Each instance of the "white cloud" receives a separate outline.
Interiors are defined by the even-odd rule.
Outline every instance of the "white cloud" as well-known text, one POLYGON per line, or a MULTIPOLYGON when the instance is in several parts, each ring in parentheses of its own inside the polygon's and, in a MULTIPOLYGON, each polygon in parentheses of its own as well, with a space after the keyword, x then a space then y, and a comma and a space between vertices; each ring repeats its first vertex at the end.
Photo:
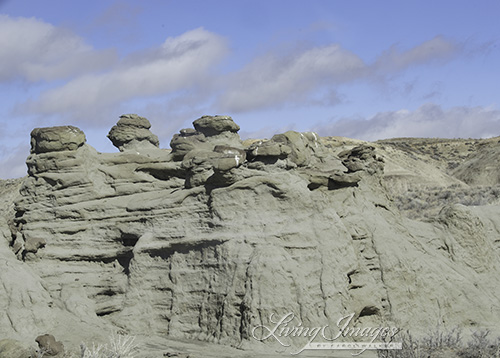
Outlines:
POLYGON ((119 66, 112 70, 101 74, 89 74, 73 79, 61 87, 53 89, 41 94, 37 100, 28 104, 29 111, 40 114, 51 114, 65 112, 83 112, 91 108, 98 108, 107 107, 131 99, 166 94, 200 85, 206 80, 210 70, 226 55, 227 51, 226 41, 221 37, 198 27, 177 37, 170 37, 158 48, 149 50, 139 54, 133 54, 124 59, 119 66))
POLYGON ((403 52, 397 46, 393 46, 388 50, 383 52, 373 64, 367 64, 360 57, 336 44, 309 49, 289 56, 270 54, 255 59, 238 72, 228 77, 224 84, 225 88, 219 99, 218 107, 225 111, 238 112, 274 107, 279 107, 285 104, 301 104, 334 105, 342 101, 337 97, 326 100, 315 100, 314 96, 317 91, 326 91, 335 94, 337 86, 359 80, 383 77, 387 75, 393 75, 409 67, 439 61, 445 61, 450 59, 459 51, 460 46, 442 37, 436 37, 403 52))
POLYGON ((103 121, 103 115, 142 99, 168 100, 167 96, 182 91, 190 92, 202 90, 204 104, 216 99, 213 107, 219 112, 231 113, 289 106, 334 106, 345 100, 338 92, 338 87, 343 84, 400 71, 409 66, 450 57, 458 47, 440 36, 402 52, 394 46, 383 54, 372 64, 366 64, 360 57, 337 44, 311 48, 286 55, 271 53, 254 59, 238 71, 216 77, 212 72, 229 52, 226 40, 217 34, 199 28, 168 39, 158 47, 130 54, 109 68, 102 68, 110 59, 110 51, 99 52, 86 45, 82 39, 73 34, 39 20, 22 18, 12 19, 6 16, 0 16, 0 44, 11 50, 2 52, 6 65, 0 71, 0 79, 10 79, 21 76, 31 81, 71 76, 66 83, 40 93, 38 97, 16 106, 16 114, 35 114, 39 116, 69 116, 74 119, 97 123, 103 121), (12 38, 5 33, 20 33, 12 38))
POLYGON ((453 138, 482 138, 500 135, 500 111, 483 107, 455 107, 445 110, 435 104, 424 104, 414 111, 403 110, 379 113, 369 119, 357 119, 347 118, 328 123, 318 124, 313 130, 324 136, 341 136, 372 141, 382 139, 400 137, 430 137, 453 138))
POLYGON ((286 102, 294 102, 307 100, 309 94, 320 86, 331 84, 337 84, 360 77, 367 68, 359 57, 337 45, 331 45, 322 47, 313 48, 291 56, 285 57, 272 54, 258 58, 246 66, 240 71, 227 78, 225 91, 219 99, 218 107, 225 111, 238 112, 262 108, 278 106, 286 102))
POLYGON ((400 71, 412 66, 438 61, 445 61, 450 59, 461 50, 461 46, 460 45, 441 36, 438 36, 430 40, 424 42, 408 50, 403 51, 395 44, 381 54, 374 64, 373 67, 375 71, 382 71, 391 72, 400 71))
POLYGON ((80 37, 68 31, 34 18, 13 18, 6 15, 0 15, 0 64, 0 81, 7 81, 21 78, 30 82, 44 80, 48 81, 60 79, 101 69, 107 67, 116 61, 116 54, 113 50, 98 51, 90 46, 80 37))

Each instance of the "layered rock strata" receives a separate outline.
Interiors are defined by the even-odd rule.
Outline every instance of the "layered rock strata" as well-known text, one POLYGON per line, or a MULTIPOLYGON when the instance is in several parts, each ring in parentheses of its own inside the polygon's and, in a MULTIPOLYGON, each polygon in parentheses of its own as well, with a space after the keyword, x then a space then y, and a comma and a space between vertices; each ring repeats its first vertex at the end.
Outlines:
POLYGON ((57 296, 77 318, 88 315, 132 334, 147 333, 236 345, 257 343, 252 337, 252 327, 269 324, 270 316, 292 312, 303 325, 335 325, 339 318, 354 312, 354 321, 361 326, 395 325, 424 333, 437 325, 495 328, 500 314, 499 244, 500 226, 495 215, 500 209, 493 206, 487 215, 479 209, 454 206, 446 208, 434 223, 412 222, 397 211, 382 185, 384 164, 374 145, 364 144, 336 152, 325 146, 315 133, 288 132, 245 146, 237 134, 239 127, 229 116, 205 116, 193 122, 194 129, 183 129, 172 138, 171 151, 159 149, 156 137, 150 133, 148 120, 135 115, 125 115, 108 135, 121 153, 99 153, 83 141, 82 132, 72 127, 40 128, 32 132, 32 153, 27 160, 29 174, 21 187, 8 239, 13 254, 43 282, 44 303, 57 296))

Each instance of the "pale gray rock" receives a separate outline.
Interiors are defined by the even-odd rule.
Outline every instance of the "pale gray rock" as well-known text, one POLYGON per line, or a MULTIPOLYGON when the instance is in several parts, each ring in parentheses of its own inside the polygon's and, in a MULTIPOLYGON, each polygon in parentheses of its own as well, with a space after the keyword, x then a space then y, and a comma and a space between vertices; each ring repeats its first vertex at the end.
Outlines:
POLYGON ((236 157, 239 163, 243 163, 246 159, 246 153, 244 150, 237 148, 225 145, 218 145, 214 147, 214 152, 220 153, 227 157, 236 157))
POLYGON ((378 157, 375 152, 375 147, 368 145, 362 145, 354 148, 350 150, 343 152, 339 154, 339 158, 341 158, 344 165, 348 170, 348 172, 352 172, 365 171, 369 174, 383 173, 384 164, 383 166, 384 161, 382 157, 378 157))
POLYGON ((195 186, 204 185, 209 181, 211 186, 224 186, 225 179, 223 179, 224 173, 229 171, 242 165, 246 158, 246 152, 238 148, 228 146, 216 145, 213 151, 199 151, 194 150, 189 152, 184 158, 181 166, 187 170, 186 187, 190 188, 195 186))
POLYGON ((0 358, 32 358, 32 355, 30 349, 26 348, 21 342, 11 339, 0 339, 0 358))
POLYGON ((242 143, 238 134, 239 126, 228 116, 204 116, 192 122, 195 129, 190 128, 181 130, 179 134, 174 135, 170 143, 172 149, 171 156, 174 161, 182 161, 189 152, 194 150, 198 151, 202 150, 209 151, 213 151, 216 146, 229 146, 239 149, 243 149, 242 143))
MULTIPOLYGON (((58 291, 51 293, 47 282, 40 277, 40 273, 34 268, 21 260, 27 260, 31 257, 36 258, 35 254, 24 249, 25 244, 22 234, 14 241, 11 230, 15 225, 9 225, 9 221, 14 219, 12 201, 19 199, 19 193, 18 180, 0 181, 0 197, 3 204, 0 219, 0 260, 2 267, 0 271, 0 301, 2 305, 0 316, 0 337, 5 338, 0 345, 0 357, 23 357, 23 352, 27 352, 27 357, 31 357, 31 353, 35 352, 35 338, 42 332, 52 332, 69 345, 77 346, 81 340, 97 341, 113 331, 113 326, 99 319, 93 310, 86 310, 75 313, 67 309, 58 291), (13 192, 6 192, 2 190, 7 181, 7 187, 14 187, 18 189, 13 192), (10 344, 16 339, 20 344, 10 344), (18 259, 13 251, 19 251, 18 259), (20 243, 21 247, 15 248, 16 243, 20 243), (18 345, 26 349, 19 349, 18 345)), ((79 300, 84 301, 81 291, 79 300)), ((79 283, 73 279, 73 284, 79 283)), ((57 267, 53 264, 52 269, 57 267)))
POLYGON ((203 134, 193 130, 189 132, 186 128, 180 131, 180 134, 175 134, 170 142, 170 146, 172 149, 171 157, 176 161, 182 161, 185 155, 191 151, 205 147, 209 148, 210 147, 204 144, 207 142, 206 138, 203 134))
POLYGON ((112 127, 108 135, 108 137, 116 148, 117 147, 120 151, 129 150, 147 149, 157 147, 159 147, 159 141, 157 136, 150 131, 151 125, 147 119, 134 114, 126 114, 121 116, 116 125, 112 127))
POLYGON ((66 151, 74 151, 83 145, 86 140, 85 134, 78 128, 73 126, 60 126, 58 127, 35 128, 31 133, 31 153, 36 154, 51 152, 66 151))
POLYGON ((193 124, 195 130, 203 134, 208 137, 211 136, 218 135, 224 132, 228 132, 237 133, 241 128, 234 122, 230 116, 208 116, 206 115, 194 121, 193 124))
POLYGON ((51 356, 62 355, 64 352, 64 346, 61 342, 57 341, 53 335, 48 334, 44 334, 37 337, 35 340, 38 345, 39 349, 45 354, 43 355, 51 356))
MULTIPOLYGON (((0 315, 0 335, 4 338, 15 339, 26 345, 30 345, 34 343, 36 337, 43 331, 48 331, 52 332, 69 344, 76 345, 83 339, 88 340, 99 340, 99 337, 105 335, 112 330, 112 326, 100 320, 91 310, 86 310, 78 315, 67 310, 57 291, 51 293, 47 282, 40 277, 40 273, 28 264, 17 259, 9 246, 10 233, 3 228, 0 232, 0 260, 2 264, 2 270, 0 270, 0 281, 2 285, 0 292, 0 302, 2 302, 2 311, 0 315)), ((57 265, 48 265, 45 269, 56 269, 57 265)), ((0 227, 5 228, 6 224, 0 220, 0 227)))
POLYGON ((312 165, 323 157, 324 148, 318 140, 318 135, 312 132, 301 133, 293 131, 285 132, 287 133, 274 135, 269 141, 259 141, 252 143, 248 149, 248 154, 251 159, 269 164, 284 163, 285 168, 292 168, 312 165))
MULTIPOLYGON (((11 197, 0 223, 0 258, 7 263, 0 275, 5 290, 0 291, 0 301, 7 307, 0 317, 1 336, 32 342, 40 332, 52 332, 66 347, 86 331, 101 336, 118 330, 153 339, 217 343, 254 349, 284 350, 276 341, 257 342, 252 336, 253 327, 270 324, 271 313, 280 316, 292 311, 303 326, 335 325, 339 318, 352 313, 355 324, 372 327, 390 325, 422 334, 437 326, 498 330, 500 283, 499 267, 500 205, 482 207, 446 206, 432 222, 412 221, 399 211, 387 188, 389 183, 408 183, 414 170, 433 166, 421 158, 410 162, 406 151, 358 141, 320 139, 315 133, 289 132, 243 146, 231 117, 219 116, 198 119, 194 129, 184 129, 172 139, 172 154, 153 145, 146 149, 100 154, 85 143, 74 150, 33 153, 27 159, 29 176, 23 180, 19 198, 11 197)), ((447 175, 436 165, 427 180, 446 182, 447 175)), ((303 338, 288 342, 295 348, 306 342, 303 338)), ((135 119, 126 117, 124 127, 135 119)))

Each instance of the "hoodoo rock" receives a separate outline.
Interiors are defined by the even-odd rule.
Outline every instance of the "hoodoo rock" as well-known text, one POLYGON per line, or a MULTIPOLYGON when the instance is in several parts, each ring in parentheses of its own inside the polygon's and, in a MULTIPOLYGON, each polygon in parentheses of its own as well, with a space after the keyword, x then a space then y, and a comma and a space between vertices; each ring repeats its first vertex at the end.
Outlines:
POLYGON ((73 126, 60 126, 58 127, 36 128, 31 132, 31 153, 36 154, 49 152, 68 151, 75 151, 84 144, 86 140, 85 135, 81 130, 73 126))
POLYGON ((126 115, 122 115, 116 125, 112 127, 108 135, 108 137, 117 148, 121 151, 132 149, 158 147, 159 145, 159 141, 157 136, 150 132, 151 124, 147 119, 134 114, 128 114, 126 115))
POLYGON ((196 130, 206 136, 211 136, 218 135, 225 132, 237 133, 241 128, 234 122, 230 116, 202 116, 202 117, 194 121, 193 125, 196 130))
MULTIPOLYGON (((171 141, 171 150, 161 149, 147 119, 134 115, 124 115, 108 135, 120 153, 99 153, 86 143, 84 133, 72 126, 33 130, 31 139, 32 151, 27 161, 29 175, 21 181, 16 199, 0 191, 7 204, 0 217, 0 257, 7 265, 0 273, 5 289, 0 295, 6 311, 0 315, 0 336, 30 342, 41 332, 51 332, 67 346, 80 331, 100 335, 110 331, 248 347, 263 345, 284 349, 276 340, 256 341, 255 327, 272 326, 272 320, 293 313, 295 325, 337 327, 338 319, 352 315, 352 324, 361 327, 397 327, 422 333, 438 326, 498 329, 500 286, 500 206, 445 206, 433 220, 415 220, 408 218, 395 199, 404 189, 422 181, 421 168, 428 168, 427 183, 449 180, 458 189, 460 181, 409 152, 387 143, 371 143, 335 138, 321 138, 315 133, 286 132, 265 140, 242 142, 238 134, 239 127, 229 116, 204 116, 194 121, 193 128, 181 130, 171 141)), ((303 336, 286 341, 296 348, 308 342, 303 336)))
POLYGON ((242 143, 238 134, 240 127, 234 122, 230 116, 203 116, 193 122, 194 129, 190 128, 181 130, 179 134, 175 134, 172 139, 170 145, 172 149, 172 159, 175 161, 182 161, 185 155, 189 152, 194 150, 199 151, 205 151, 212 152, 217 145, 230 146, 242 149, 242 143))

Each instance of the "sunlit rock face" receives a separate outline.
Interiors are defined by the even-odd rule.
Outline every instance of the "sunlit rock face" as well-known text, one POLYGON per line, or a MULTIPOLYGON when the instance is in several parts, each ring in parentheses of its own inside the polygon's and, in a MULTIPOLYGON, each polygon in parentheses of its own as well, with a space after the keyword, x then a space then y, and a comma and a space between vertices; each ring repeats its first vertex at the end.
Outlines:
MULTIPOLYGON (((38 128, 31 133, 32 154, 27 159, 28 172, 12 210, 8 211, 2 225, 2 256, 11 263, 13 269, 2 272, 4 282, 25 282, 14 290, 0 293, 0 302, 9 302, 8 310, 29 312, 32 330, 50 332, 59 317, 71 317, 72 326, 92 325, 104 331, 111 326, 132 334, 144 333, 230 344, 253 343, 252 327, 268 325, 271 313, 281 317, 291 311, 306 325, 335 325, 339 317, 354 313, 353 323, 364 326, 391 325, 423 332, 438 324, 494 327, 500 314, 500 284, 498 262, 499 206, 490 206, 488 211, 457 205, 447 206, 433 222, 410 221, 397 209, 389 193, 384 166, 392 152, 378 144, 331 141, 312 133, 285 132, 266 140, 242 142, 238 134, 239 126, 228 116, 203 116, 192 123, 194 128, 181 130, 171 141, 171 150, 161 149, 148 120, 136 115, 123 115, 108 135, 120 153, 99 153, 86 143, 84 133, 75 127, 38 128)), ((13 313, 13 319, 2 318, 3 330, 19 338, 18 326, 27 318, 13 313)))

